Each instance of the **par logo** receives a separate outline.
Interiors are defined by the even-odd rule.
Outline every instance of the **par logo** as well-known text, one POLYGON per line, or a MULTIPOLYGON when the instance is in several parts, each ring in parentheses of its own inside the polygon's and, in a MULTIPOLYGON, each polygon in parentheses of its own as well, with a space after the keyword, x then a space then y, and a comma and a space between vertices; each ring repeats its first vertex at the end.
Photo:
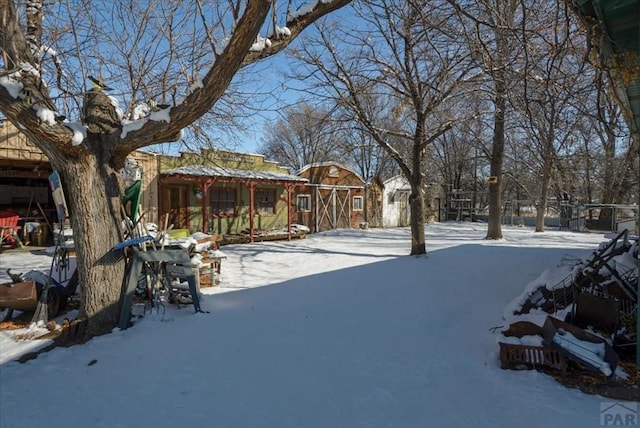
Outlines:
POLYGON ((638 403, 624 402, 601 402, 600 407, 600 424, 606 426, 634 426, 638 425, 638 403))

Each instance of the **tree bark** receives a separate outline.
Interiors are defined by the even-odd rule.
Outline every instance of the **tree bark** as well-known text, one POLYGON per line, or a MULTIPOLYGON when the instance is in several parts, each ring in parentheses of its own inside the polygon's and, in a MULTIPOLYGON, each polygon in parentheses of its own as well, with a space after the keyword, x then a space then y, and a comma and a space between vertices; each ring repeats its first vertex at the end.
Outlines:
POLYGON ((65 193, 74 197, 67 199, 71 225, 74 232, 74 243, 78 266, 85 268, 78 269, 79 283, 83 284, 79 318, 88 320, 86 333, 88 337, 108 333, 119 320, 119 301, 122 279, 124 275, 124 265, 121 261, 114 263, 105 262, 104 256, 112 246, 121 239, 120 206, 120 189, 117 173, 100 154, 89 153, 75 160, 52 161, 54 168, 58 171, 65 186, 65 193))
MULTIPOLYGON (((411 227, 411 250, 410 255, 417 255, 426 254, 425 230, 424 213, 424 197, 423 176, 421 167, 422 163, 422 150, 420 144, 414 144, 412 160, 412 166, 413 172, 410 178, 411 192, 409 196, 409 202, 411 213, 410 219, 411 227)), ((418 125, 418 132, 424 131, 424 127, 418 125)))
POLYGON ((505 134, 506 86, 504 82, 504 76, 501 72, 500 75, 495 77, 495 88, 496 92, 494 100, 494 127, 491 156, 490 161, 490 175, 492 179, 489 183, 489 194, 488 198, 489 212, 488 225, 486 239, 493 239, 497 240, 503 238, 501 225, 502 211, 502 169, 504 158, 505 134))
POLYGON ((544 232, 545 228, 544 220, 547 207, 547 202, 549 194, 551 179, 551 166, 545 166, 543 171, 543 178, 541 184, 540 193, 539 197, 540 199, 536 207, 536 219, 535 232, 544 232))

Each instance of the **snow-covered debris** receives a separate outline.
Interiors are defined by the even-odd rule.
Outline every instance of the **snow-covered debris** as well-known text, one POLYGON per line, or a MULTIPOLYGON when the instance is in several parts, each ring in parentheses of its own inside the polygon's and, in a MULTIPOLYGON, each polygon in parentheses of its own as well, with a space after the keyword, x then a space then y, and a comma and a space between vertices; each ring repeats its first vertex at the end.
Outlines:
POLYGON ((305 225, 299 224, 291 224, 291 230, 297 232, 311 233, 310 232, 310 228, 305 225))
MULTIPOLYGON (((575 266, 561 265, 547 269, 540 274, 537 278, 528 283, 525 287, 523 292, 506 306, 503 316, 506 319, 510 319, 513 315, 522 311, 524 305, 528 300, 533 303, 540 302, 545 298, 542 289, 551 291, 556 287, 563 284, 563 279, 571 280, 576 268, 575 266)), ((564 285, 570 285, 570 282, 564 285)))
POLYGON ((599 369, 606 376, 610 376, 612 373, 609 363, 604 361, 605 353, 605 343, 595 343, 578 339, 571 333, 560 329, 557 334, 554 335, 553 342, 573 355, 577 356, 582 360, 599 369))
POLYGON ((543 338, 538 335, 526 335, 521 337, 500 335, 498 338, 498 342, 501 343, 517 345, 536 346, 543 346, 543 338))

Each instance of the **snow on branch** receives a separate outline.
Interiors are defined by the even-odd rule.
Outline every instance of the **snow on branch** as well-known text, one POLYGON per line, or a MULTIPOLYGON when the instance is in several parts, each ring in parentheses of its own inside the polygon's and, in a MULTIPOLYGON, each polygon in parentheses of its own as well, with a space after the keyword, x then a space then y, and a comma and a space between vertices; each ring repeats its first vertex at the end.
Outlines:
POLYGON ((271 33, 267 38, 271 43, 260 44, 260 39, 258 38, 244 59, 243 66, 251 64, 259 60, 276 54, 285 48, 307 27, 322 17, 341 8, 353 0, 315 0, 303 6, 296 11, 288 13, 285 27, 275 26, 275 37, 271 33))
POLYGON ((289 13, 287 19, 287 23, 300 19, 300 18, 313 13, 316 8, 320 4, 328 4, 332 3, 332 0, 317 0, 305 5, 296 11, 289 13))
POLYGON ((55 125, 57 115, 56 111, 43 106, 43 102, 33 95, 32 91, 26 88, 22 80, 29 77, 40 79, 40 73, 33 65, 26 63, 21 63, 19 70, 4 76, 0 76, 0 83, 14 99, 18 99, 31 108, 36 112, 36 116, 43 122, 51 126, 55 125))

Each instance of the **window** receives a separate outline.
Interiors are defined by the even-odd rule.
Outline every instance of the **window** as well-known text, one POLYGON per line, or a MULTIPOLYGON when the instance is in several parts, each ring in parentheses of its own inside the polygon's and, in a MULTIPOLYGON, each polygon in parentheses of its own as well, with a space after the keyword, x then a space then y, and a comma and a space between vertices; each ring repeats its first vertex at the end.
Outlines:
POLYGON ((305 195, 297 195, 296 204, 296 210, 299 212, 309 212, 311 209, 311 196, 307 194, 303 194, 305 195))
POLYGON ((388 195, 388 203, 390 204, 394 204, 395 202, 395 192, 390 192, 388 195))
POLYGON ((364 205, 364 201, 362 196, 354 196, 353 199, 353 210, 356 211, 363 211, 364 205))
POLYGON ((214 187, 210 189, 211 212, 213 216, 222 217, 234 217, 236 214, 236 198, 237 196, 236 189, 232 188, 218 187, 214 187))
POLYGON ((262 214, 276 214, 276 191, 273 189, 256 189, 255 194, 255 205, 256 211, 262 214))

